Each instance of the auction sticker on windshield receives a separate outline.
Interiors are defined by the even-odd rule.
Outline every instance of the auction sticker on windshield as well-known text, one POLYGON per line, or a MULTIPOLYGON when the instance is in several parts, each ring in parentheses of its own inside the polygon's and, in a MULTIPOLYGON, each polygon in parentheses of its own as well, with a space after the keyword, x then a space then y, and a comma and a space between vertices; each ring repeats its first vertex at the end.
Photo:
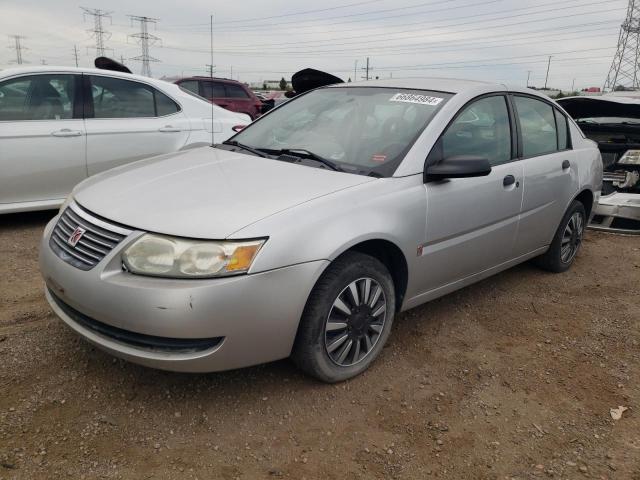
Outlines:
POLYGON ((424 95, 405 93, 398 93, 393 95, 389 101, 395 102, 399 102, 420 104, 434 106, 439 105, 443 100, 443 98, 436 97, 424 95))

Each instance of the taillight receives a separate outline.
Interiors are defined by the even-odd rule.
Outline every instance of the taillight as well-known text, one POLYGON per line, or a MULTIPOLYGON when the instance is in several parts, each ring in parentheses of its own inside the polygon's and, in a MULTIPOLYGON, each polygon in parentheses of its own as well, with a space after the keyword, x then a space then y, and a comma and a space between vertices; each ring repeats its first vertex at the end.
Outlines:
POLYGON ((232 127, 232 130, 237 133, 244 129, 247 126, 245 125, 237 125, 232 127))

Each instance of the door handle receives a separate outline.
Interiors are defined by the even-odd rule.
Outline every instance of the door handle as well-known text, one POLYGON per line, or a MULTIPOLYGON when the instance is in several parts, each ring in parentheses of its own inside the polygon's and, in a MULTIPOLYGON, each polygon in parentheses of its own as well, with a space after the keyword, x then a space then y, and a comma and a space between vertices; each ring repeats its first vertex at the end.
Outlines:
POLYGON ((80 136, 84 133, 82 132, 77 130, 73 130, 66 128, 64 129, 58 130, 51 133, 52 136, 59 137, 75 137, 80 136))
POLYGON ((562 168, 563 170, 567 170, 569 169, 571 165, 569 160, 564 160, 562 163, 562 168))
POLYGON ((159 132, 181 132, 182 130, 181 128, 172 126, 173 125, 167 125, 158 129, 159 132))
POLYGON ((503 185, 504 187, 508 187, 516 183, 516 180, 514 176, 512 175, 508 175, 504 177, 503 181, 503 185))

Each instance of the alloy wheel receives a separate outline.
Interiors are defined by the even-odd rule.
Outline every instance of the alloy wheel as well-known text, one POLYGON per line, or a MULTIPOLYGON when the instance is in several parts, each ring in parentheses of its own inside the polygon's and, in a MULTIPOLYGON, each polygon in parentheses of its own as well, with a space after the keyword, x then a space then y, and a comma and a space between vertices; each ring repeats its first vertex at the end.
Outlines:
POLYGON ((380 338, 384 328, 387 308, 386 299, 382 286, 374 279, 366 277, 354 281, 341 291, 333 303, 325 324, 325 346, 327 353, 333 362, 340 366, 350 366, 361 362, 371 353, 380 338))
POLYGON ((566 264, 570 263, 575 257, 583 239, 584 229, 584 220, 583 215, 579 212, 575 212, 570 218, 563 233, 561 244, 561 261, 566 264))

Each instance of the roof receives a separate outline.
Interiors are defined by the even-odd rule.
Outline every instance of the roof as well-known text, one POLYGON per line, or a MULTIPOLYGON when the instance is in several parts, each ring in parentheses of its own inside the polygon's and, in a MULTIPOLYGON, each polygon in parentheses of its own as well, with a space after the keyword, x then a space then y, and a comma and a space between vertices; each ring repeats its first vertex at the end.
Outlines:
POLYGON ((453 93, 458 93, 463 91, 480 87, 486 87, 488 88, 495 87, 500 90, 506 89, 506 85, 488 82, 469 80, 434 77, 417 78, 395 78, 379 80, 373 80, 339 84, 333 86, 376 87, 399 88, 430 90, 453 93))
POLYGON ((152 83, 162 82, 164 84, 168 83, 163 80, 156 79, 140 75, 129 73, 93 68, 58 66, 45 65, 41 66, 20 67, 5 69, 0 72, 0 78, 5 78, 10 76, 34 73, 43 73, 47 72, 56 73, 84 73, 100 75, 108 74, 110 76, 141 81, 143 82, 152 83))

